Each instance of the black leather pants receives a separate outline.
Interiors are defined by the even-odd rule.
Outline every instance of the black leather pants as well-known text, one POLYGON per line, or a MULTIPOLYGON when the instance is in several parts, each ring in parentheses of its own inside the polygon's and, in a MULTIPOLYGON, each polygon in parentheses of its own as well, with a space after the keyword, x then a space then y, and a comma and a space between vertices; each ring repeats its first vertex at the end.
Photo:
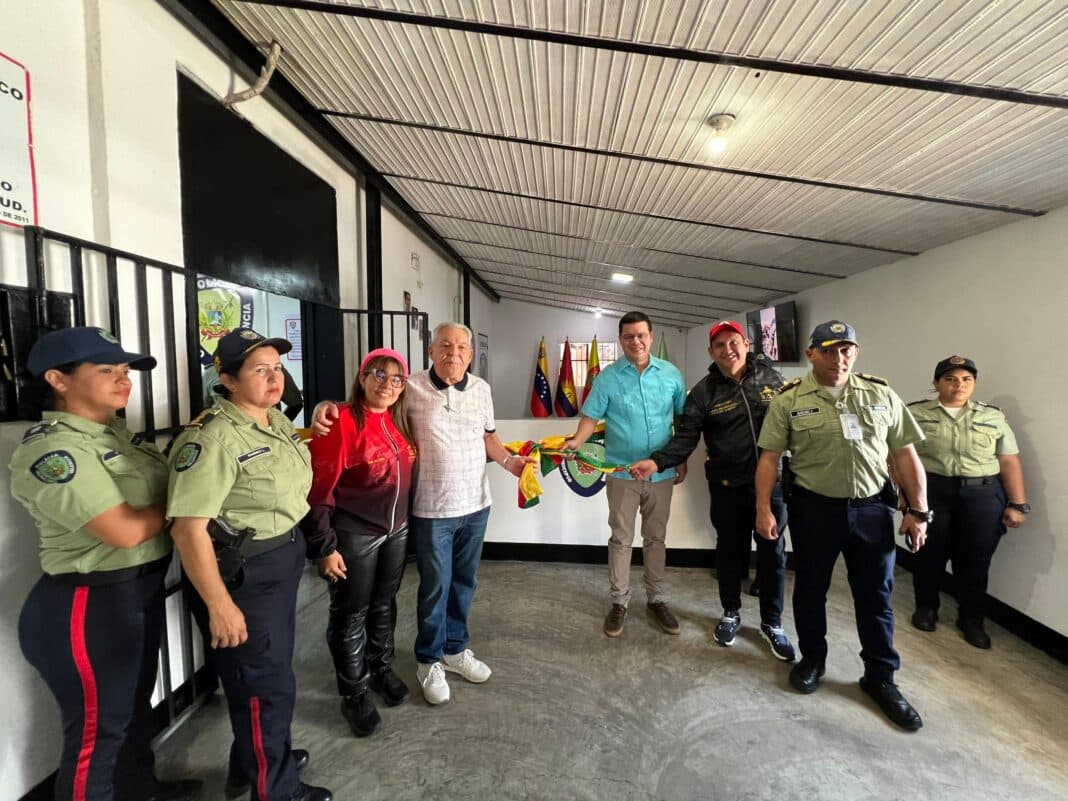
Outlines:
POLYGON ((330 601, 327 641, 334 662, 339 694, 343 696, 358 695, 366 691, 371 674, 380 675, 392 668, 394 657, 394 632, 397 612, 395 599, 403 577, 407 547, 407 527, 387 536, 372 536, 347 529, 341 515, 336 515, 334 521, 338 539, 338 550, 346 564, 347 578, 330 584, 330 601))

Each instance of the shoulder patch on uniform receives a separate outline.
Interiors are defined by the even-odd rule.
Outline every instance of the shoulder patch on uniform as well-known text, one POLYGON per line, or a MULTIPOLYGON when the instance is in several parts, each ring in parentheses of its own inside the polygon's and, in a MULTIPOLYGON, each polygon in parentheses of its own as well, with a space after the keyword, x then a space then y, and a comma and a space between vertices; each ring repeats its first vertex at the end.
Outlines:
POLYGON ((790 381, 784 384, 777 390, 778 394, 781 394, 797 386, 801 383, 802 379, 798 378, 790 381))
POLYGON ((214 420, 221 410, 217 405, 204 410, 183 427, 186 429, 199 429, 204 427, 214 420))
POLYGON ((993 409, 998 411, 1002 411, 1001 408, 995 405, 979 401, 975 401, 976 404, 980 406, 993 409))
POLYGON ((858 372, 853 374, 870 382, 886 386, 888 386, 888 383, 886 379, 879 376, 858 372))
POLYGON ((60 484, 69 482, 76 475, 76 465, 75 461, 69 452, 61 450, 48 452, 36 460, 29 468, 31 473, 40 481, 47 484, 60 484))
POLYGON ((175 472, 182 472, 194 466, 198 460, 202 450, 201 445, 194 442, 189 442, 182 446, 175 458, 174 466, 175 472))
POLYGON ((271 452, 271 446, 261 446, 238 456, 237 460, 239 464, 243 464, 253 459, 271 452))
POLYGON ((23 444, 46 434, 51 429, 54 424, 54 421, 50 422, 44 422, 36 424, 25 431, 21 441, 23 444))

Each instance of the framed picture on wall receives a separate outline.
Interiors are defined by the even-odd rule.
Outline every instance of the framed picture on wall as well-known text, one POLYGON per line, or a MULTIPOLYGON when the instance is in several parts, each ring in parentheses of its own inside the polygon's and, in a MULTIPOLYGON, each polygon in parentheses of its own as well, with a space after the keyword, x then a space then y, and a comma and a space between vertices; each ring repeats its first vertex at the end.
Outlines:
POLYGON ((409 312, 412 310, 411 301, 411 293, 406 290, 403 293, 403 308, 405 312, 409 312))
POLYGON ((412 330, 419 330, 420 326, 420 322, 421 318, 418 316, 419 310, 417 307, 412 306, 410 310, 412 314, 411 321, 411 326, 412 330))

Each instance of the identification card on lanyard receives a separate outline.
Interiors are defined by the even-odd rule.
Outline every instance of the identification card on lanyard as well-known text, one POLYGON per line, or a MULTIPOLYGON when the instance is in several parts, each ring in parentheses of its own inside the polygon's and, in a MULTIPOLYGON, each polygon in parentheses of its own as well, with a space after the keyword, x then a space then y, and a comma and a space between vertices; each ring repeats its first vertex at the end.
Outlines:
POLYGON ((844 413, 839 416, 845 440, 856 440, 858 441, 863 439, 863 431, 858 416, 852 413, 844 413))

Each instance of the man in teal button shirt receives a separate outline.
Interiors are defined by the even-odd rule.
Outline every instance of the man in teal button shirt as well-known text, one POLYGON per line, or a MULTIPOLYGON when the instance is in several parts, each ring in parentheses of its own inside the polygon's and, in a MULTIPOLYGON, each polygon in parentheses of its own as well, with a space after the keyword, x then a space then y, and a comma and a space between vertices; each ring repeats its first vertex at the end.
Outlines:
MULTIPOLYGON (((653 340, 652 324, 646 314, 636 311, 625 314, 619 321, 619 339, 625 358, 606 367, 599 375, 582 407, 582 414, 577 433, 564 444, 567 449, 578 449, 592 434, 600 418, 605 420, 606 461, 629 465, 667 444, 672 435, 674 417, 682 413, 687 395, 682 375, 674 365, 651 355, 653 340)), ((611 638, 621 635, 629 599, 629 574, 636 515, 640 509, 647 607, 659 626, 668 634, 679 634, 679 624, 664 602, 665 542, 673 485, 684 480, 686 464, 653 474, 648 481, 634 480, 627 472, 608 477, 606 487, 609 506, 609 577, 612 607, 605 620, 604 633, 611 638)))

